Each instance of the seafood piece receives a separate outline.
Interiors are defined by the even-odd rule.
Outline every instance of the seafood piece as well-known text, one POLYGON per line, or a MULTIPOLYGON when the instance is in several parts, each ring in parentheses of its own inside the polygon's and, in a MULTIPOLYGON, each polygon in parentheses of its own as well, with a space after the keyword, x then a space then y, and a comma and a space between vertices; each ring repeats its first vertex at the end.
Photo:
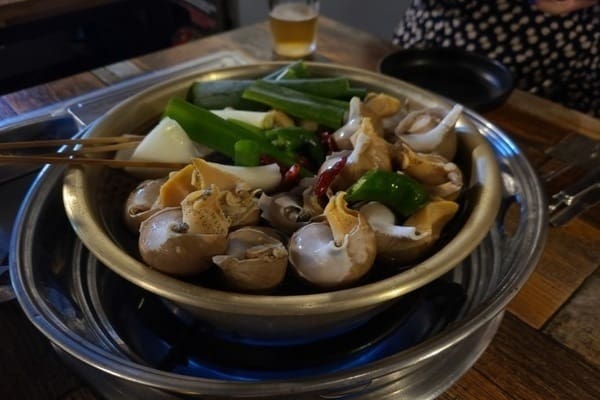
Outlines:
POLYGON ((395 149, 394 156, 401 167, 402 171, 408 175, 414 178, 422 184, 433 197, 437 196, 444 199, 453 201, 457 199, 463 186, 463 180, 462 173, 458 166, 439 155, 433 154, 418 153, 414 151, 405 143, 399 141, 394 145, 395 149))
POLYGON ((410 112, 405 118, 401 120, 394 130, 396 137, 408 144, 413 150, 423 153, 433 153, 438 154, 451 161, 455 156, 457 142, 455 126, 464 109, 460 105, 456 105, 449 111, 439 108, 428 108, 410 112))
POLYGON ((330 199, 324 211, 324 216, 327 222, 313 222, 296 231, 290 240, 288 248, 290 261, 299 276, 317 286, 331 288, 347 286, 355 282, 366 274, 371 268, 375 259, 376 249, 375 234, 366 220, 358 211, 349 209, 344 198, 345 192, 339 192, 330 199))
POLYGON ((345 124, 333 133, 333 138, 339 150, 351 150, 353 146, 350 139, 358 130, 360 128, 362 120, 361 105, 361 101, 359 97, 353 97, 349 103, 349 110, 347 119, 345 124))
MULTIPOLYGON (((289 235, 308 223, 315 217, 323 213, 323 208, 320 203, 319 197, 314 192, 314 186, 316 179, 312 177, 310 178, 304 178, 299 182, 298 186, 290 191, 278 193, 272 196, 267 195, 263 193, 258 200, 258 204, 261 211, 261 217, 265 219, 271 226, 289 235)), ((332 195, 331 190, 328 195, 332 195)))
POLYGON ((165 183, 160 187, 159 203, 161 207, 177 207, 189 193, 198 189, 192 182, 192 178, 195 170, 194 166, 190 164, 178 171, 171 173, 165 183))
POLYGON ((241 188, 250 189, 261 189, 268 192, 273 190, 281 183, 281 176, 279 166, 275 163, 255 167, 235 166, 220 164, 206 161, 202 159, 194 159, 192 162, 196 170, 194 177, 194 183, 199 188, 203 188, 207 187, 211 184, 217 184, 221 189, 234 190, 241 188))
POLYGON ((226 254, 214 256, 212 260, 222 271, 229 284, 236 289, 255 291, 272 289, 281 283, 285 276, 287 265, 288 252, 282 242, 258 227, 244 227, 230 233, 226 254))
POLYGON ((397 98, 384 93, 369 93, 365 98, 362 109, 363 115, 378 121, 375 125, 378 132, 382 130, 385 132, 392 132, 397 125, 399 121, 403 119, 407 113, 407 100, 402 101, 397 98))
POLYGON ((170 174, 169 178, 161 188, 160 193, 160 203, 162 207, 178 206, 187 195, 195 190, 207 188, 214 184, 223 190, 237 191, 248 191, 254 188, 270 191, 280 184, 281 176, 277 163, 256 167, 243 167, 231 166, 208 162, 202 159, 194 159, 190 165, 170 174))
POLYGON ((218 186, 213 184, 210 187, 190 193, 181 203, 185 222, 189 225, 191 232, 226 232, 229 228, 247 225, 252 225, 257 223, 259 219, 260 210, 257 203, 256 196, 254 191, 239 190, 235 193, 228 190, 221 190, 218 186))
POLYGON ((261 215, 271 226, 288 234, 291 234, 301 227, 307 224, 311 217, 309 213, 305 211, 302 202, 302 198, 298 194, 290 192, 284 192, 270 196, 262 194, 258 201, 259 208, 261 209, 261 215))
POLYGON ((426 255, 439 238, 443 228, 454 216, 458 210, 458 204, 452 201, 438 200, 428 203, 405 221, 403 226, 396 225, 395 216, 393 212, 381 203, 370 202, 360 208, 360 213, 364 215, 375 233, 377 249, 377 260, 389 264, 405 264, 413 262, 426 255))
POLYGON ((160 179, 151 179, 141 182, 129 195, 126 201, 124 212, 124 220, 129 230, 138 233, 141 222, 149 217, 160 209, 159 198, 160 189, 166 180, 165 177, 160 179))
POLYGON ((347 158, 345 166, 333 182, 331 187, 335 190, 345 190, 357 180, 366 172, 372 169, 378 169, 388 171, 392 171, 392 164, 391 145, 384 139, 376 133, 370 118, 364 117, 360 128, 352 138, 354 148, 347 158))
MULTIPOLYGON (((167 207, 157 212, 140 224, 140 235, 138 245, 141 256, 145 263, 151 267, 169 274, 179 276, 189 276, 203 272, 212 266, 212 256, 225 253, 227 246, 227 231, 207 232, 198 232, 198 224, 195 225, 196 232, 192 231, 189 223, 185 222, 181 207, 167 207)), ((220 224, 211 224, 217 226, 220 224)))
POLYGON ((352 137, 360 128, 364 118, 370 118, 374 130, 379 136, 383 136, 384 132, 389 132, 393 131, 397 124, 406 114, 406 101, 402 103, 399 99, 383 93, 369 93, 363 103, 358 97, 354 97, 350 100, 348 116, 344 125, 333 133, 333 137, 337 146, 341 150, 350 150, 353 148, 352 137))

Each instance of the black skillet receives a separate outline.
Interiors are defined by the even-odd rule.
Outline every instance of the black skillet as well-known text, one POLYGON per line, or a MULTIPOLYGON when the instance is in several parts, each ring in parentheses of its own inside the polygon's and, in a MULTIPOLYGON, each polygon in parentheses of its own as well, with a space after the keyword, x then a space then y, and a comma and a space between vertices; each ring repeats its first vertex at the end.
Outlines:
POLYGON ((480 112, 487 111, 502 104, 513 89, 513 76, 509 69, 500 63, 478 54, 455 48, 431 48, 427 49, 407 49, 398 51, 388 55, 379 62, 379 72, 414 84, 446 97, 480 112))

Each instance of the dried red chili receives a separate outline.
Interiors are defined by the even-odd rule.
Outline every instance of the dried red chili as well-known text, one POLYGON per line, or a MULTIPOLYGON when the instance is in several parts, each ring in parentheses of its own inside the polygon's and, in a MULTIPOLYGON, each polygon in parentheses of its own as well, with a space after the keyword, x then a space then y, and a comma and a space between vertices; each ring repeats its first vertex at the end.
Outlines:
POLYGON ((341 157, 340 159, 318 175, 317 180, 314 187, 314 191, 315 195, 320 196, 324 195, 337 175, 339 174, 346 164, 347 157, 341 157))
POLYGON ((326 132, 322 132, 321 135, 321 143, 324 147, 326 150, 327 154, 331 154, 332 152, 339 151, 339 149, 333 135, 333 133, 326 132))
POLYGON ((300 180, 301 176, 300 177, 301 166, 297 163, 291 166, 283 175, 279 190, 284 191, 288 190, 297 185, 300 180))

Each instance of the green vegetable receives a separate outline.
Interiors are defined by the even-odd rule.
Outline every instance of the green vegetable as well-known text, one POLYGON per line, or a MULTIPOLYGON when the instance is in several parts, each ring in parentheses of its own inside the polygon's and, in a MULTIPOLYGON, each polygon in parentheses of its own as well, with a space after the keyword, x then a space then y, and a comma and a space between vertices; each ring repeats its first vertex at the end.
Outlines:
MULTIPOLYGON (((243 91, 257 81, 249 80, 223 80, 221 81, 200 81, 193 83, 188 92, 186 99, 192 103, 214 111, 229 108, 233 108, 237 110, 264 111, 267 107, 263 104, 242 98, 243 91)), ((322 97, 330 100, 321 99, 326 103, 346 108, 347 102, 339 99, 346 99, 356 96, 363 98, 366 94, 366 89, 360 88, 351 88, 347 78, 311 78, 309 79, 288 79, 268 82, 279 86, 283 86, 297 91, 322 97)))
POLYGON ((394 172, 377 169, 372 169, 366 173, 353 185, 348 189, 345 197, 346 201, 352 203, 362 201, 377 201, 387 206, 398 215, 408 216, 412 214, 424 205, 428 199, 427 193, 421 185, 410 177, 394 172))
POLYGON ((311 94, 327 98, 348 98, 351 91, 349 79, 338 77, 333 78, 320 78, 298 79, 289 79, 274 81, 272 83, 292 89, 311 94))
POLYGON ((260 163, 260 147, 257 141, 244 139, 236 142, 234 146, 234 161, 235 165, 246 166, 258 166, 260 163))
POLYGON ((209 109, 223 109, 229 107, 241 110, 259 111, 268 108, 261 104, 241 98, 243 91, 255 81, 253 80, 218 80, 216 81, 198 81, 192 84, 187 93, 186 99, 193 104, 209 109))
POLYGON ((316 133, 307 130, 299 127, 288 127, 286 128, 277 128, 265 132, 265 137, 275 146, 290 152, 304 152, 308 154, 310 158, 314 161, 316 165, 320 165, 325 159, 326 154, 316 133))
POLYGON ((243 91, 242 98, 262 103, 296 117, 314 121, 329 128, 336 129, 342 125, 344 116, 348 109, 348 103, 341 101, 319 97, 284 87, 265 81, 257 81, 243 91))
MULTIPOLYGON (((263 138, 254 131, 247 129, 240 123, 233 123, 223 119, 207 110, 192 104, 180 98, 174 97, 169 100, 164 114, 178 122, 192 140, 209 147, 235 160, 235 146, 238 141, 243 140, 255 141, 257 145, 257 155, 269 155, 278 162, 286 166, 291 166, 297 162, 295 155, 281 150, 276 147, 263 138)), ((309 170, 304 169, 300 172, 304 176, 312 175, 309 170)))
POLYGON ((305 64, 302 60, 298 60, 283 67, 267 75, 262 79, 274 81, 282 79, 296 79, 309 78, 310 76, 305 64))

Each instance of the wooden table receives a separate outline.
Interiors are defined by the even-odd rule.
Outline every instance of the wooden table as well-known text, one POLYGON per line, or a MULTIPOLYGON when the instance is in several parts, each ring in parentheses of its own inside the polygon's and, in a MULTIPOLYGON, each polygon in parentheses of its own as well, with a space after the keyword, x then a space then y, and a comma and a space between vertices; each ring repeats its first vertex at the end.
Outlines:
MULTIPOLYGON (((600 231, 599 206, 559 228, 550 228, 546 246, 540 261, 528 282, 512 302, 495 339, 474 367, 440 398, 445 399, 475 399, 498 400, 517 399, 600 400, 600 231)), ((59 361, 43 336, 34 329, 21 312, 16 302, 0 304, 0 399, 95 399, 99 397, 59 361)), ((523 92, 516 89, 503 106, 485 114, 487 118, 505 130, 520 146, 534 165, 539 163, 545 149, 568 135, 585 135, 600 141, 600 120, 588 116, 523 92)), ((214 52, 229 49, 243 52, 256 59, 269 60, 274 58, 269 46, 268 26, 263 23, 211 37, 132 60, 133 65, 141 71, 163 68, 214 52)), ((324 17, 320 22, 317 59, 375 70, 380 58, 394 49, 391 44, 324 17)), ((99 78, 102 74, 86 72, 61 80, 0 97, 0 119, 19 114, 103 87, 107 81, 99 78)))

